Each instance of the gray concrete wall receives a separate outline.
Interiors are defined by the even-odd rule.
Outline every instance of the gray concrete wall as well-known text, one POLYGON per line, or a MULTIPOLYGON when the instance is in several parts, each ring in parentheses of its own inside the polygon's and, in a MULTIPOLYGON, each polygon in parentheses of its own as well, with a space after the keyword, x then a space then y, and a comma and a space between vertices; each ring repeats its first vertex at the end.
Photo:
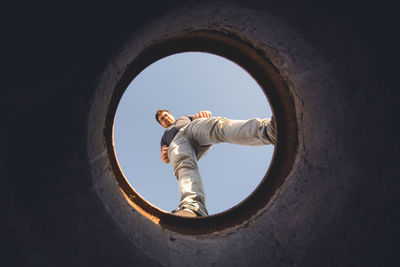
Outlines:
POLYGON ((389 6, 350 2, 313 3, 309 1, 252 1, 216 1, 200 3, 184 1, 149 1, 129 6, 113 4, 103 5, 10 7, 5 18, 3 76, 1 95, 1 109, 4 117, 0 135, 0 200, 2 210, 0 252, 0 266, 334 266, 394 266, 400 264, 397 258, 399 231, 399 148, 396 105, 398 94, 396 79, 396 48, 394 11, 389 6), (296 110, 295 121, 298 127, 295 164, 272 199, 244 222, 228 229, 202 235, 187 235, 155 224, 126 201, 114 177, 100 128, 105 117, 95 112, 104 110, 115 82, 136 55, 158 36, 173 36, 178 32, 205 29, 233 32, 259 49, 276 69, 293 96, 296 110))

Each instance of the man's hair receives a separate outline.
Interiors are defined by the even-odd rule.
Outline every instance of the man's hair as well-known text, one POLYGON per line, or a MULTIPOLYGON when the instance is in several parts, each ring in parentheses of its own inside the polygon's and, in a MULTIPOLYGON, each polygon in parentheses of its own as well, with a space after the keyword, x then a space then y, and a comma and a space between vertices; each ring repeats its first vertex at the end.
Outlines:
POLYGON ((155 118, 158 123, 161 124, 161 121, 160 123, 158 116, 159 118, 159 114, 160 115, 162 114, 160 113, 167 112, 171 114, 169 110, 162 109, 158 109, 155 115, 155 118))

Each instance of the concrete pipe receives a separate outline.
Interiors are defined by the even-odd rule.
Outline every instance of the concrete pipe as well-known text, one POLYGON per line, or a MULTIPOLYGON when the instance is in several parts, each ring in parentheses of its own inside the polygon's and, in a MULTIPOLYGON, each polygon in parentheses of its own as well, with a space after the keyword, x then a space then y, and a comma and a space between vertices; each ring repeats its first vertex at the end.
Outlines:
MULTIPOLYGON (((367 41, 361 22, 367 22, 367 15, 351 16, 358 6, 349 4, 346 10, 337 2, 323 6, 304 1, 224 1, 196 2, 177 1, 166 4, 154 2, 150 8, 132 9, 102 7, 100 12, 108 12, 108 21, 99 13, 92 24, 84 15, 74 23, 57 24, 57 34, 38 26, 38 38, 26 55, 25 62, 29 73, 20 81, 11 76, 10 86, 3 99, 10 99, 3 105, 9 112, 3 137, 0 169, 6 174, 1 180, 2 203, 7 218, 2 223, 3 234, 1 266, 350 266, 385 266, 395 263, 396 240, 399 236, 399 220, 396 207, 400 197, 398 181, 399 165, 397 131, 388 125, 394 102, 390 89, 393 84, 377 66, 384 59, 377 57, 375 49, 382 44, 376 40, 367 41), (139 72, 158 59, 178 52, 201 51, 213 53, 234 61, 248 71, 263 89, 277 118, 278 142, 272 164, 258 188, 243 202, 223 213, 201 218, 185 218, 166 213, 148 203, 127 182, 116 160, 112 139, 114 115, 119 101, 126 87, 139 72)), ((364 4, 367 12, 374 9, 364 4)))

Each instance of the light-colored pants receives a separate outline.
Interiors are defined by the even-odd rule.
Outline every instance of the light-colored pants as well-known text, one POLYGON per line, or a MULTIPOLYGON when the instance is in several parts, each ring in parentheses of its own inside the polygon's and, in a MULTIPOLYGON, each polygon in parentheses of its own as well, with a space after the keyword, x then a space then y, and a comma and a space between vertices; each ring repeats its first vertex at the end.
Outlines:
POLYGON ((226 118, 217 117, 211 118, 202 118, 194 120, 179 131, 171 143, 168 150, 168 157, 174 169, 175 175, 177 177, 181 199, 178 208, 183 209, 189 209, 200 215, 204 216, 208 215, 205 203, 206 199, 206 195, 198 168, 197 162, 211 147, 211 145, 223 142, 242 145, 257 146, 276 143, 276 131, 270 119, 230 120, 226 118))

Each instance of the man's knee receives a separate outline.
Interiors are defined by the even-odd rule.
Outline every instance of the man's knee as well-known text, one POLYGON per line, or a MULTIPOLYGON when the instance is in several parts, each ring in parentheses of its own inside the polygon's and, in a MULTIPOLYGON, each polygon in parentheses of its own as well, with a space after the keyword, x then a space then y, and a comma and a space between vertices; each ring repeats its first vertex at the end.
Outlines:
POLYGON ((183 154, 179 156, 179 157, 174 164, 174 170, 177 175, 181 170, 193 170, 197 171, 198 170, 198 166, 196 161, 195 160, 192 155, 187 155, 183 154))

